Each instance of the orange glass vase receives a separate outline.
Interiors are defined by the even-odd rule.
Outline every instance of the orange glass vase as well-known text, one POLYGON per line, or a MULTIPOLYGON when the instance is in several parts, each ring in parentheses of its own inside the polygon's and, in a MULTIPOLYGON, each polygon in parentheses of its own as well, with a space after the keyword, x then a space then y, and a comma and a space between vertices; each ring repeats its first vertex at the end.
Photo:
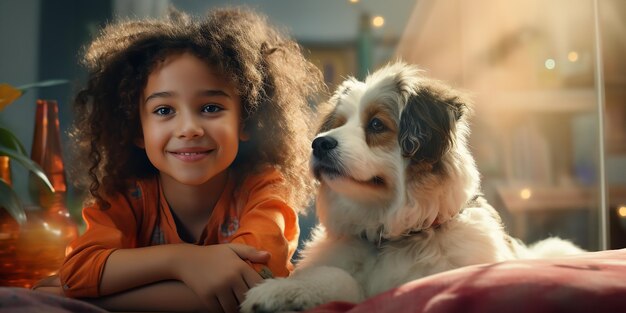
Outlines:
POLYGON ((25 207, 27 220, 24 224, 20 225, 4 210, 0 210, 0 286, 30 287, 37 281, 50 275, 56 274, 64 259, 67 245, 78 235, 77 226, 69 215, 66 205, 67 186, 61 148, 57 102, 48 100, 38 100, 35 119, 35 126, 31 154, 31 159, 40 165, 55 189, 54 193, 48 191, 36 177, 29 177, 32 197, 37 204, 25 207))

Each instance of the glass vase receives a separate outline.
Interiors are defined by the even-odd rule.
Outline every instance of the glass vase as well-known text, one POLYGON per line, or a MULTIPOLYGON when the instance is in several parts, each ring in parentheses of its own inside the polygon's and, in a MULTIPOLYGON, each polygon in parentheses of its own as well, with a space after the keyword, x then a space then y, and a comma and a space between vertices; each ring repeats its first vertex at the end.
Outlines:
POLYGON ((70 217, 66 204, 67 185, 61 147, 58 112, 58 106, 56 101, 46 100, 38 100, 36 109, 33 140, 31 152, 31 159, 39 164, 55 189, 54 194, 45 188, 40 180, 31 174, 29 181, 31 196, 36 204, 25 206, 27 221, 20 226, 5 210, 0 210, 0 286, 30 287, 37 281, 43 278, 57 273, 63 261, 67 246, 78 234, 76 223, 70 217))

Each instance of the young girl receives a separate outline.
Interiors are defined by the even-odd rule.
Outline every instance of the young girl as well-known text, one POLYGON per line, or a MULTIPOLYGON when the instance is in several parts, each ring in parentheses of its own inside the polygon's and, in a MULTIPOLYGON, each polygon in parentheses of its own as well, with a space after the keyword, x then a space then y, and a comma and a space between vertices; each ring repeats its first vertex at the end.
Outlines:
POLYGON ((322 89, 321 76, 315 66, 305 60, 297 44, 269 26, 261 16, 242 8, 217 10, 199 21, 179 12, 164 20, 147 20, 124 22, 107 26, 87 49, 85 62, 89 70, 88 86, 76 98, 76 122, 73 134, 82 157, 93 201, 82 210, 88 230, 73 243, 59 274, 63 293, 68 297, 92 298, 92 302, 114 310, 191 310, 201 308, 214 312, 235 312, 246 291, 265 277, 287 276, 292 268, 290 259, 296 248, 298 236, 297 210, 306 206, 312 187, 307 168, 312 110, 307 101, 322 89))

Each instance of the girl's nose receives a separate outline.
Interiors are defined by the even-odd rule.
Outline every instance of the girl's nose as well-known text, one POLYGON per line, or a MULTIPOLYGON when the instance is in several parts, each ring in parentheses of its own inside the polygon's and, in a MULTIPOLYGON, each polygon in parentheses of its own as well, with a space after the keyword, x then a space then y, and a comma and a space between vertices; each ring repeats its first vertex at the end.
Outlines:
POLYGON ((181 139, 191 139, 205 135, 204 134, 204 130, 199 122, 196 118, 192 117, 182 118, 178 126, 177 137, 181 139))

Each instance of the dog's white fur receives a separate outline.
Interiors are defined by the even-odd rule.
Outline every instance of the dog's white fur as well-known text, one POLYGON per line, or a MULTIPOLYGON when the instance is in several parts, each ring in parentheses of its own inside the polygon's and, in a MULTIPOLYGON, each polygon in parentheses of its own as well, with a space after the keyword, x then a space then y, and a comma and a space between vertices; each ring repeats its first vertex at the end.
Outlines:
POLYGON ((334 109, 327 117, 314 142, 311 169, 320 182, 316 206, 320 223, 303 251, 296 270, 290 278, 269 280, 250 290, 242 306, 242 312, 270 312, 305 309, 334 300, 355 302, 415 279, 468 265, 495 262, 519 258, 531 258, 548 256, 547 252, 557 251, 559 255, 577 253, 583 251, 569 242, 554 237, 538 244, 536 249, 528 248, 506 234, 496 211, 480 197, 480 177, 473 158, 467 147, 469 104, 463 96, 435 81, 425 78, 417 67, 399 62, 387 66, 372 74, 363 83, 350 78, 340 86, 330 101, 334 109))

